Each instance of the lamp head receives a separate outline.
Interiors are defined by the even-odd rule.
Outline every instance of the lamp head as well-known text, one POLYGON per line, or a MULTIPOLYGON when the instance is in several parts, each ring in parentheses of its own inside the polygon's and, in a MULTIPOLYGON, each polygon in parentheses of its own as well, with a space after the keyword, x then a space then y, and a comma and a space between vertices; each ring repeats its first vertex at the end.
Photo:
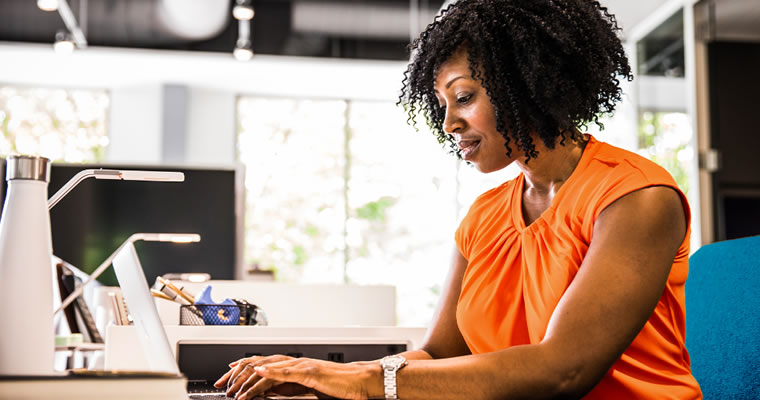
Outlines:
POLYGON ((98 169, 96 170, 89 170, 96 179, 116 180, 137 181, 177 182, 184 182, 184 173, 180 172, 158 171, 123 170, 118 170, 98 169))
POLYGON ((45 11, 49 11, 49 12, 58 10, 58 0, 37 0, 37 5, 41 10, 45 11))
POLYGON ((140 233, 133 235, 134 241, 140 240, 147 241, 170 242, 175 243, 191 243, 200 241, 200 235, 198 234, 167 233, 140 233))

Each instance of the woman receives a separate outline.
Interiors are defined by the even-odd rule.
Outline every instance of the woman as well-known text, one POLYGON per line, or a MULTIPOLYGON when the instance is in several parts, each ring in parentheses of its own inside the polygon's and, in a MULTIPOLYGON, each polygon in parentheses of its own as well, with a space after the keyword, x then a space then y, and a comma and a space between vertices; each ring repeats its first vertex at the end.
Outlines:
POLYGON ((523 172, 516 178, 479 196, 456 232, 453 263, 437 312, 422 349, 408 352, 385 372, 378 361, 344 364, 279 356, 246 358, 231 364, 231 370, 216 382, 220 387, 229 384, 229 394, 245 400, 273 388, 278 392, 307 388, 338 398, 465 399, 516 398, 571 398, 604 399, 662 398, 701 399, 700 388, 690 373, 689 358, 684 345, 684 284, 688 270, 689 240, 689 210, 684 196, 664 169, 639 156, 597 141, 578 130, 602 113, 612 112, 621 95, 616 76, 631 79, 630 68, 618 38, 616 20, 595 0, 461 0, 444 11, 412 45, 415 53, 404 82, 402 101, 409 106, 410 120, 421 114, 453 152, 486 174, 516 163, 523 172))

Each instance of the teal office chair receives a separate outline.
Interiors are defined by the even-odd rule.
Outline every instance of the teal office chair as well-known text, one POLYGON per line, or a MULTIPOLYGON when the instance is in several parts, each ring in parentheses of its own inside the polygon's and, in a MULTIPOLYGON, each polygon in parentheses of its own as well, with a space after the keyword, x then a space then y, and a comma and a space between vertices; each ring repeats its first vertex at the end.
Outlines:
POLYGON ((713 243, 700 248, 690 259, 689 275, 685 287, 686 319, 686 346, 691 358, 692 372, 702 388, 705 399, 760 400, 760 236, 746 238, 713 243))

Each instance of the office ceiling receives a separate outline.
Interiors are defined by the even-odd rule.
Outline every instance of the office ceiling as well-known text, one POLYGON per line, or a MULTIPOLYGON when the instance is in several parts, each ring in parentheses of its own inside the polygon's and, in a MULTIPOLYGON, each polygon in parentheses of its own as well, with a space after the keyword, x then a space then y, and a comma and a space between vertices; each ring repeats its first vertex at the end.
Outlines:
MULTIPOLYGON (((730 41, 760 41, 760 1, 756 0, 700 0, 697 9, 703 9, 712 15, 702 17, 710 20, 712 33, 711 40, 730 41)), ((634 27, 666 3, 666 0, 601 0, 599 1, 610 9, 616 16, 620 26, 626 31, 634 27)), ((701 16, 697 16, 698 21, 701 16)))
MULTIPOLYGON (((405 60, 408 56, 406 47, 410 39, 429 22, 445 0, 252 0, 256 13, 251 25, 251 37, 254 53, 261 54, 365 59, 405 60), (415 24, 410 17, 410 4, 418 5, 419 22, 415 24)), ((68 0, 73 12, 85 31, 90 46, 219 52, 232 52, 238 37, 238 23, 230 15, 234 0, 68 0)), ((34 0, 0 0, 0 42, 53 43, 56 31, 66 29, 59 13, 41 11, 34 0)), ((702 0, 714 2, 717 38, 727 40, 760 37, 760 0, 702 0)), ((601 0, 616 16, 624 32, 634 27, 663 4, 666 0, 601 0)))
MULTIPOLYGON (((431 20, 442 4, 444 0, 413 0, 418 6, 419 23, 413 29, 409 11, 410 0, 253 0, 255 15, 251 23, 251 37, 254 53, 264 54, 368 59, 406 59, 411 29, 421 30, 426 23, 431 20)), ((231 13, 235 0, 68 0, 73 12, 85 32, 89 46, 101 46, 219 52, 232 52, 238 37, 238 24, 231 13), (86 4, 86 16, 80 15, 82 4, 86 4)), ((43 43, 52 43, 57 30, 66 28, 57 12, 46 12, 39 9, 34 0, 0 0, 0 41, 43 43)))
POLYGON ((712 18, 715 22, 714 39, 724 41, 747 41, 760 42, 760 1, 756 0, 713 0, 712 14, 712 18))

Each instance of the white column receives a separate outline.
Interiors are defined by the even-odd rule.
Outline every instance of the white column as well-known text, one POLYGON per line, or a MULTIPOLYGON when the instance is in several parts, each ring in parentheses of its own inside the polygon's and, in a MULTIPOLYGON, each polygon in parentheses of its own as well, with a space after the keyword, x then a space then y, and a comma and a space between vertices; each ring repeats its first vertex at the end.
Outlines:
POLYGON ((169 165, 181 165, 185 163, 186 155, 187 132, 188 118, 188 87, 184 85, 166 84, 162 89, 162 163, 169 165))
POLYGON ((186 150, 185 161, 191 165, 232 165, 236 160, 236 94, 230 91, 193 87, 189 88, 186 150))
POLYGON ((110 143, 108 147, 107 161, 111 163, 144 164, 157 164, 161 163, 163 109, 162 104, 162 85, 158 83, 152 83, 112 88, 110 92, 111 100, 108 125, 110 143))

